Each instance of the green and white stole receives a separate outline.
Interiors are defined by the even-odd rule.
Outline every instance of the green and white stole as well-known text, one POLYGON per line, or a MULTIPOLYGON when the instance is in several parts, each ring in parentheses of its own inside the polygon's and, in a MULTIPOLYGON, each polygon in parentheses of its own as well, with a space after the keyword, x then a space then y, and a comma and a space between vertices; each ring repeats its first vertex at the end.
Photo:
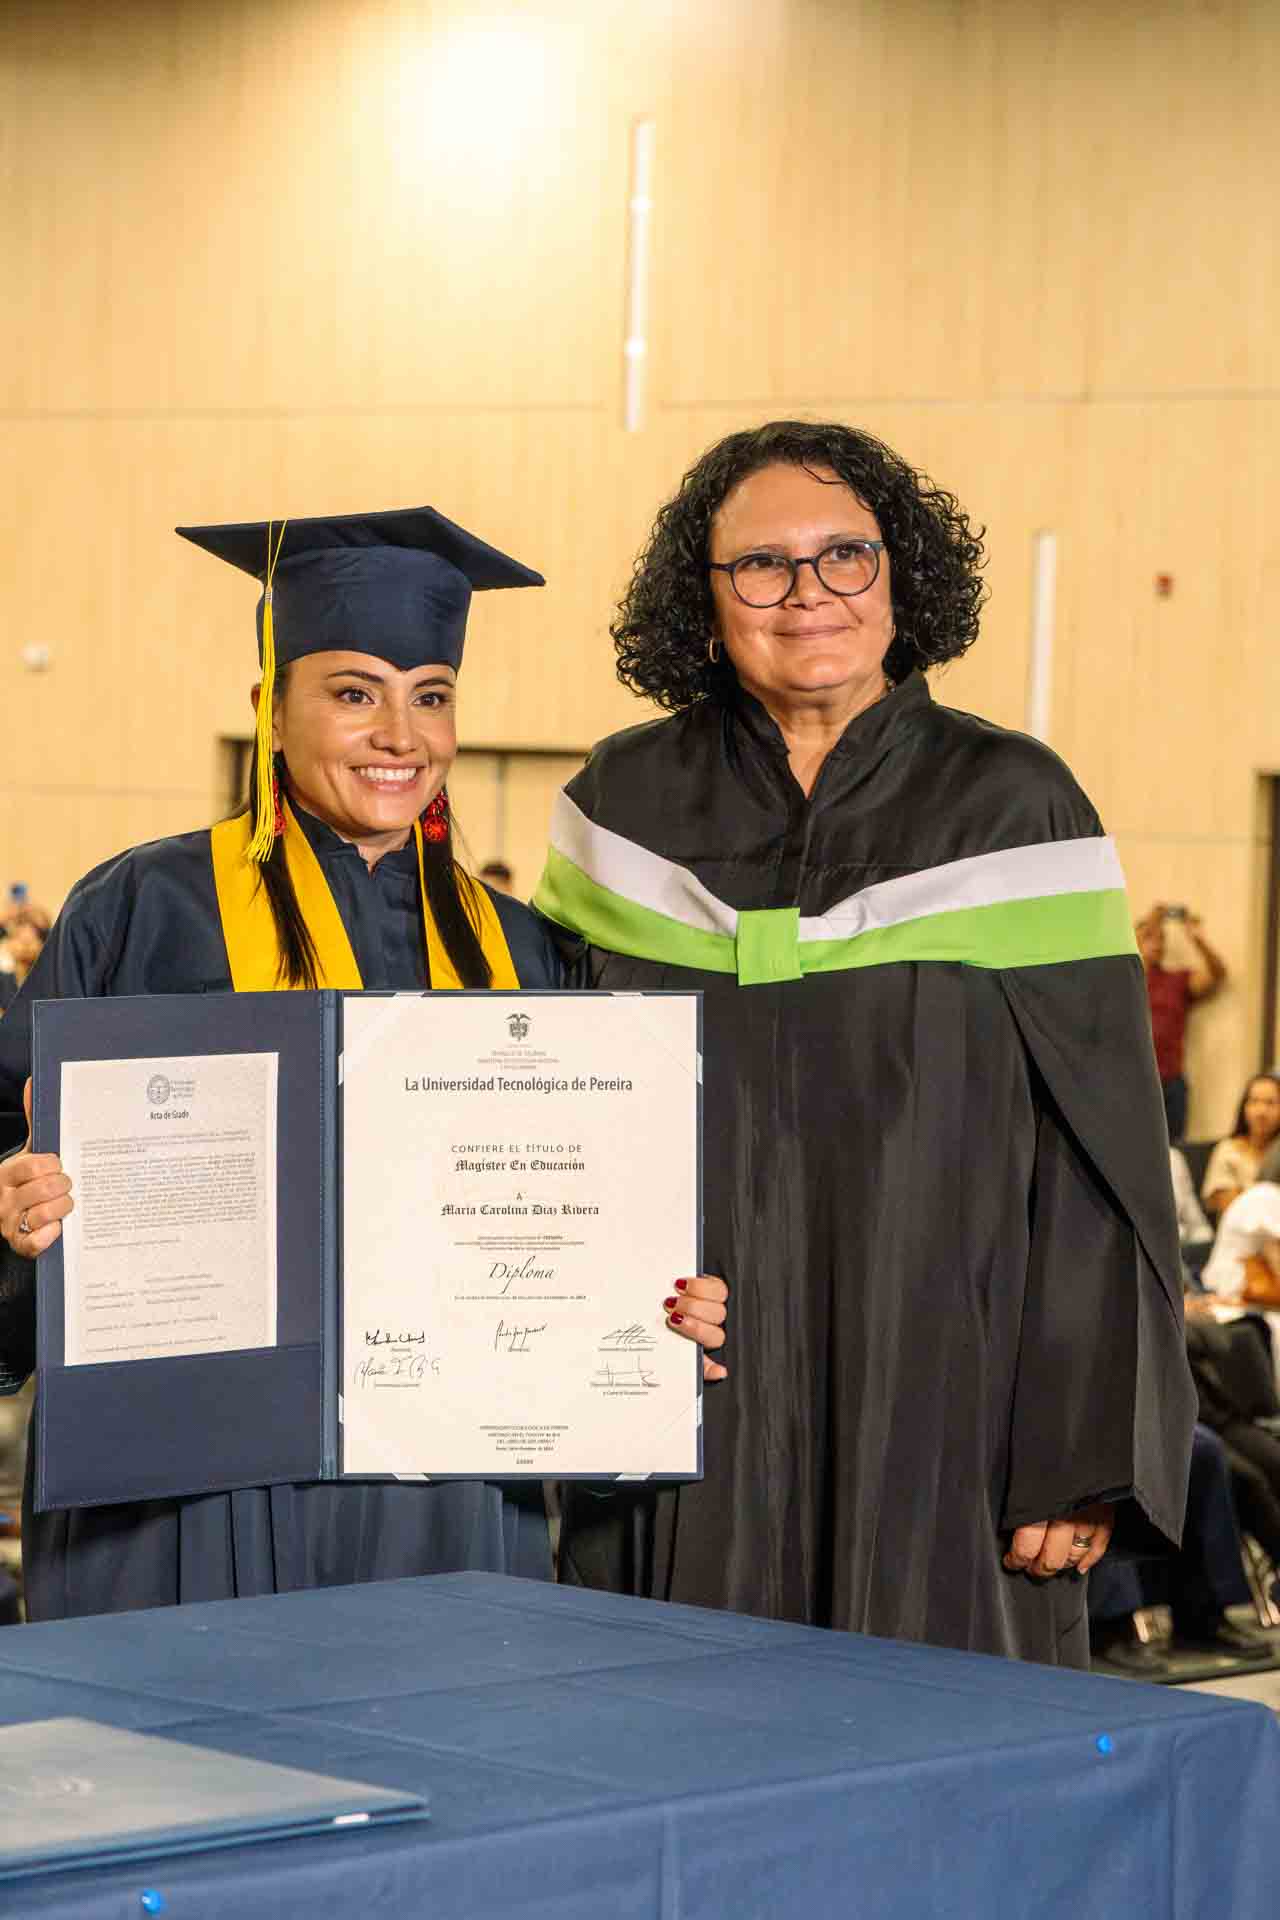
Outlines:
POLYGON ((740 986, 801 979, 804 975, 902 962, 948 962, 988 969, 1008 969, 1135 953, 1136 943, 1120 863, 1111 838, 1091 837, 1048 842, 960 859, 866 887, 817 916, 802 916, 797 908, 738 911, 719 899, 688 870, 594 823, 562 791, 553 811, 551 847, 533 902, 545 916, 605 950, 684 968, 735 975, 740 986))

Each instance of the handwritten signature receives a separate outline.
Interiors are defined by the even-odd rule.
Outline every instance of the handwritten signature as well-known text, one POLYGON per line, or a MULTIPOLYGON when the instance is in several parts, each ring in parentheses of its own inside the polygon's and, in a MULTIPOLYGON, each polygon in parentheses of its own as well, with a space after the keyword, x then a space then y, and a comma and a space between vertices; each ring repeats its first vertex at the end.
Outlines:
POLYGON ((438 1376, 440 1361, 423 1353, 388 1354, 379 1358, 368 1357, 358 1362, 355 1371, 356 1384, 360 1387, 399 1386, 418 1386, 438 1376))
POLYGON ((605 1361, 593 1376, 591 1384, 596 1387, 655 1388, 658 1384, 656 1374, 638 1361, 634 1367, 621 1368, 605 1361))
POLYGON ((494 1337, 494 1351, 505 1350, 512 1353, 530 1351, 529 1343, 530 1339, 546 1330, 546 1323, 534 1326, 508 1326, 500 1319, 494 1337))
POLYGON ((636 1351, 651 1350, 657 1345, 653 1334, 640 1323, 633 1323, 627 1326, 609 1331, 601 1338, 600 1351, 636 1351))
POLYGON ((365 1332, 364 1341, 366 1347, 426 1345, 426 1330, 404 1331, 395 1334, 389 1329, 375 1328, 365 1332))

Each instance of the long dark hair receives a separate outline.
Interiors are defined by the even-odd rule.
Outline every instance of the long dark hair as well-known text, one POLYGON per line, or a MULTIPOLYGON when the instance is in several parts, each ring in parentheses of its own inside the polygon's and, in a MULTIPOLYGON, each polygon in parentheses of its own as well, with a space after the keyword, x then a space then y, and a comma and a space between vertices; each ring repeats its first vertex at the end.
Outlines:
POLYGON ((884 671, 894 681, 962 655, 977 637, 982 601, 983 529, 973 527, 958 501, 869 433, 839 424, 783 420, 731 434, 704 452, 660 511, 611 626, 619 678, 634 691, 674 712, 710 695, 723 695, 735 676, 726 658, 711 664, 706 643, 713 630, 713 603, 707 566, 711 523, 727 495, 747 476, 773 464, 831 468, 876 517, 890 555, 895 637, 885 656, 884 671))
MULTIPOLYGON (((493 974, 481 946, 476 883, 455 860, 452 818, 444 841, 423 840, 423 867, 428 905, 445 948, 464 987, 489 988, 493 974)), ((318 984, 318 958, 313 937, 304 919, 287 866, 283 839, 278 836, 260 870, 276 929, 281 959, 277 978, 291 987, 315 988, 318 984)), ((255 743, 249 766, 248 798, 242 811, 249 814, 251 832, 257 825, 257 747, 255 743)), ((282 758, 276 755, 276 771, 283 787, 287 787, 282 758)), ((286 670, 277 669, 276 692, 282 692, 286 670)))
POLYGON ((1266 1071, 1249 1077, 1241 1097, 1231 1137, 1241 1139, 1247 1139, 1249 1130, 1244 1109, 1251 1090, 1258 1081, 1264 1080, 1269 1082, 1280 1092, 1280 1076, 1266 1071))

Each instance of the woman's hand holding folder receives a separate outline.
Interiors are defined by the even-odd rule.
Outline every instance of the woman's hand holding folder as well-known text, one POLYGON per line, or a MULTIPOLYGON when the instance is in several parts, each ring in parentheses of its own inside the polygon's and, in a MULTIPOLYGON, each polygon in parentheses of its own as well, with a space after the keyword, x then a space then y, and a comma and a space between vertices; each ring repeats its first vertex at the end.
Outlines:
POLYGON ((72 1211, 71 1183, 57 1155, 31 1153, 32 1082, 28 1078, 24 1088, 24 1106, 29 1130, 25 1149, 0 1164, 0 1232, 11 1249, 21 1257, 33 1259, 51 1246, 61 1233, 61 1221, 72 1211))

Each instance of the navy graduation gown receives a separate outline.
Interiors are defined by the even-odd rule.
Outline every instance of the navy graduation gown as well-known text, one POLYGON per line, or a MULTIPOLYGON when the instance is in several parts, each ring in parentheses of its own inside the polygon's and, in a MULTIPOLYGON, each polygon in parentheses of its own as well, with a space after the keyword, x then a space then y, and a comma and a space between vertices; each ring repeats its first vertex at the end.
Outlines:
MULTIPOLYGON (((326 1483, 249 1489, 211 1496, 39 1514, 31 1510, 31 1457, 22 1523, 27 1614, 37 1620, 453 1570, 481 1570, 550 1577, 550 1551, 541 1489, 463 1482, 426 1485, 326 1483)), ((0 1146, 10 1150, 25 1138, 21 1088, 31 1069, 30 1003, 47 998, 230 991, 231 981, 216 900, 207 829, 135 848, 97 868, 74 887, 22 992, 0 1023, 0 1146)), ((304 813, 298 812, 344 921, 365 984, 370 989, 419 989, 428 982, 414 846, 383 858, 371 874, 357 850, 304 813)), ((33 1368, 35 1348, 35 1268, 0 1245, 0 1389, 15 1390, 33 1368)), ((496 891, 492 896, 521 985, 537 988, 560 985, 561 966, 542 926, 528 909, 496 891)))

